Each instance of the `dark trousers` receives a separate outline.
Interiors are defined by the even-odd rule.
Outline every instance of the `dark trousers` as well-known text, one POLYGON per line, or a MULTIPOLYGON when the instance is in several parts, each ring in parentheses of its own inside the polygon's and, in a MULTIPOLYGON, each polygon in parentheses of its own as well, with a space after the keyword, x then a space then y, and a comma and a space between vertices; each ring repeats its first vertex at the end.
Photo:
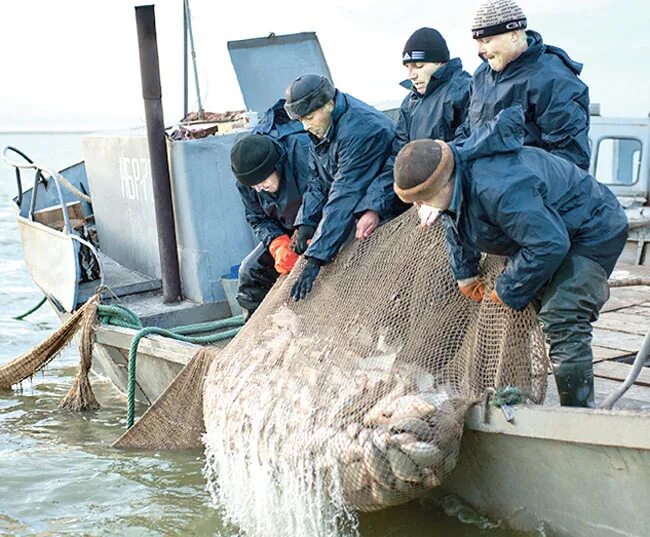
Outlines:
POLYGON ((625 237, 620 237, 616 246, 603 262, 570 253, 556 272, 542 293, 539 317, 542 323, 562 407, 564 406, 594 407, 593 355, 591 346, 592 338, 592 323, 597 320, 601 309, 609 297, 609 288, 607 280, 625 243, 625 237))
POLYGON ((237 300, 240 306, 246 310, 251 314, 256 310, 274 284, 279 275, 274 266, 274 259, 263 244, 259 243, 255 249, 242 261, 239 271, 239 286, 237 296, 237 300))

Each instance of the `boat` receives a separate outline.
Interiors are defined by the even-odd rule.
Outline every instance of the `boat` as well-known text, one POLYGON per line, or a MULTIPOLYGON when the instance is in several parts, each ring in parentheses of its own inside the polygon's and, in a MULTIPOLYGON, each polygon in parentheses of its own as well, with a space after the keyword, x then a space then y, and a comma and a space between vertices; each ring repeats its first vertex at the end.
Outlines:
MULTIPOLYGON (((226 318, 239 312, 232 295, 233 268, 255 245, 243 214, 228 162, 229 148, 251 129, 255 113, 262 114, 281 94, 287 82, 307 71, 331 76, 315 33, 303 33, 230 42, 228 46, 248 111, 209 123, 186 125, 196 139, 165 140, 173 191, 173 204, 182 302, 164 301, 164 277, 161 267, 151 161, 144 129, 88 136, 83 140, 84 161, 58 172, 33 163, 17 149, 6 149, 2 155, 14 163, 19 155, 18 170, 33 169, 34 187, 24 192, 18 172, 17 219, 29 272, 59 316, 64 320, 100 288, 105 300, 118 300, 137 314, 144 326, 170 327, 226 318), (198 138, 199 129, 217 134, 198 138)), ((552 387, 543 405, 519 405, 505 410, 478 403, 468 413, 459 464, 437 494, 454 494, 480 512, 515 529, 546 531, 555 536, 586 537, 640 537, 647 535, 650 473, 650 374, 640 350, 650 339, 650 285, 617 288, 616 281, 647 283, 647 253, 650 120, 609 120, 593 110, 590 135, 593 146, 592 173, 617 194, 630 214, 632 233, 613 278, 612 296, 594 330, 594 347, 597 402, 610 407, 594 410, 560 407, 552 387)), ((156 334, 143 338, 138 345, 135 398, 151 405, 201 347, 156 334)), ((128 392, 128 354, 138 329, 102 324, 97 328, 92 370, 108 378, 121 392, 128 392)))

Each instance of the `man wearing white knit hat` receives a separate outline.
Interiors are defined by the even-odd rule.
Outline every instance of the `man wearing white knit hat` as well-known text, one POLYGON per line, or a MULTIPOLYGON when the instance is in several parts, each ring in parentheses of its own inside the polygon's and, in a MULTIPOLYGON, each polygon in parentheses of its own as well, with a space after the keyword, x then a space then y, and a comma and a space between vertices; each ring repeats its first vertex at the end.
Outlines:
POLYGON ((526 119, 526 145, 539 147, 572 162, 581 168, 589 169, 590 149, 588 140, 589 118, 589 101, 588 88, 578 77, 582 69, 582 64, 573 61, 563 49, 544 44, 540 34, 527 29, 527 19, 522 9, 512 0, 488 0, 481 3, 475 15, 472 27, 472 35, 478 46, 478 52, 484 62, 475 72, 472 82, 472 96, 466 121, 457 131, 457 145, 462 145, 463 141, 478 128, 494 119, 501 110, 516 104, 523 106, 526 119))

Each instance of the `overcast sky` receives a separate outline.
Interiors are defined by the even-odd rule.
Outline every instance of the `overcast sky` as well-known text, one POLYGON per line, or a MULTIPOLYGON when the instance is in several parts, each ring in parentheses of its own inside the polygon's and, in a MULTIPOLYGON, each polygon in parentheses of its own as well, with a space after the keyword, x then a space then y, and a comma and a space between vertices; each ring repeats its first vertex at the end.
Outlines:
MULTIPOLYGON (((0 22, 0 42, 2 53, 2 76, 0 86, 0 130, 42 128, 89 128, 130 126, 144 123, 139 71, 134 6, 149 3, 130 0, 3 0, 0 22)), ((366 0, 292 1, 250 0, 190 0, 202 97, 206 111, 225 111, 244 107, 226 46, 228 40, 307 31, 317 32, 337 88, 370 102, 402 99, 405 91, 396 84, 406 75, 400 61, 403 44, 412 32, 422 26, 434 26, 446 37, 452 56, 460 56, 467 71, 473 72, 479 62, 470 29, 477 0, 366 0)), ((590 87, 592 101, 601 103, 603 116, 646 116, 650 110, 650 2, 642 0, 521 0, 520 4, 528 18, 529 27, 541 33, 545 42, 565 49, 573 59, 585 63, 582 78, 590 87)), ((168 125, 182 116, 182 0, 161 0, 155 3, 165 118, 168 125)))

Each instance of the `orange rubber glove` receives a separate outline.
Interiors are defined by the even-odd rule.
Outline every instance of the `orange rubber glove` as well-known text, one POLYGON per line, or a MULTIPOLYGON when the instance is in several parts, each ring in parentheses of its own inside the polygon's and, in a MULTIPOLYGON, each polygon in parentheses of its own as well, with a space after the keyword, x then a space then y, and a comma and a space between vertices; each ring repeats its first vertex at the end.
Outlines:
POLYGON ((291 239, 287 234, 274 238, 269 245, 269 252, 275 261, 275 269, 280 275, 288 275, 300 256, 295 253, 291 247, 291 239))
POLYGON ((483 300, 484 294, 484 290, 485 286, 482 280, 475 278, 476 279, 459 281, 458 283, 460 292, 465 296, 474 302, 479 303, 483 300))
POLYGON ((503 305, 505 305, 505 303, 501 300, 496 291, 496 289, 493 289, 490 293, 490 299, 494 302, 503 305))

